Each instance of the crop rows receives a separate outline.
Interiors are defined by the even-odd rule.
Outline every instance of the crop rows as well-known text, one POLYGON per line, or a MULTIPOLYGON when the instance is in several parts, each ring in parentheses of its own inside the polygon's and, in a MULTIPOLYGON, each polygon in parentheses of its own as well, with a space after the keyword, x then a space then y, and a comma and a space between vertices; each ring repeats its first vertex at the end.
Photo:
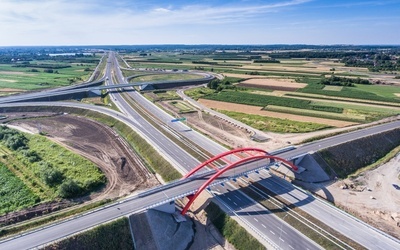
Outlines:
POLYGON ((342 108, 326 106, 312 105, 311 101, 307 100, 303 100, 291 98, 261 95, 243 92, 231 91, 223 91, 218 93, 217 93, 206 96, 204 98, 212 100, 227 102, 258 106, 264 107, 270 105, 280 106, 287 107, 303 109, 315 110, 320 111, 336 113, 342 113, 343 109, 342 108))

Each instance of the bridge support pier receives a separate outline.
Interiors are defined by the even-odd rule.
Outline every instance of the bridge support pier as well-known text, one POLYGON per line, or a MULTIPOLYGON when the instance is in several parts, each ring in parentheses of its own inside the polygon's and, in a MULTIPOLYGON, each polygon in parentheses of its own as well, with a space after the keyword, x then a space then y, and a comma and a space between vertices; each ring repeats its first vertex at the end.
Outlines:
POLYGON ((152 209, 167 213, 172 214, 174 214, 176 210, 175 209, 175 201, 171 201, 171 202, 161 205, 157 207, 152 208, 152 209))

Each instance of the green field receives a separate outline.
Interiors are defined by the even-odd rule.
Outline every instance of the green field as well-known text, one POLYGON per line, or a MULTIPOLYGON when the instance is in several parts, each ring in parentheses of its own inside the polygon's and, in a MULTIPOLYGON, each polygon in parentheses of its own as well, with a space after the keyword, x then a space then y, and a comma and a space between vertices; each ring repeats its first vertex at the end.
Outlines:
MULTIPOLYGON (((71 84, 81 82, 87 80, 95 68, 96 64, 84 64, 82 67, 81 64, 68 64, 72 66, 68 68, 53 69, 59 73, 45 73, 43 68, 27 67, 29 68, 21 67, 12 67, 12 65, 4 64, 0 64, 0 88, 9 88, 23 90, 31 90, 56 87, 61 86, 67 86, 71 84), (92 70, 90 71, 85 71, 86 67, 92 70), (32 69, 39 71, 40 72, 31 72, 32 69)), ((57 65, 57 62, 52 64, 57 65)))
POLYGON ((278 112, 292 114, 307 116, 322 118, 338 120, 349 121, 359 122, 363 122, 366 120, 366 116, 364 114, 350 113, 336 113, 326 112, 314 110, 301 109, 288 107, 269 105, 262 110, 264 110, 278 112))
POLYGON ((40 198, 33 193, 20 179, 16 176, 4 165, 0 162, 0 216, 6 213, 20 210, 24 208, 30 207, 39 202, 40 198))
POLYGON ((6 166, 39 198, 41 202, 54 200, 59 197, 66 198, 76 197, 98 189, 106 183, 106 179, 103 173, 93 163, 82 157, 69 151, 44 137, 39 135, 34 135, 24 134, 15 130, 1 127, 0 132, 1 139, 0 147, 2 154, 0 161, 6 166))
POLYGON ((369 85, 357 85, 354 87, 343 87, 341 91, 324 90, 324 85, 320 84, 309 83, 307 87, 297 90, 297 92, 308 93, 322 95, 347 98, 367 100, 370 101, 375 101, 393 103, 400 103, 400 98, 395 96, 393 93, 398 93, 398 87, 391 86, 369 85))
POLYGON ((315 131, 330 128, 330 126, 308 122, 301 122, 293 121, 285 119, 274 118, 256 115, 252 115, 243 113, 229 111, 219 110, 217 111, 220 112, 246 124, 261 131, 265 131, 281 133, 302 133, 315 131))

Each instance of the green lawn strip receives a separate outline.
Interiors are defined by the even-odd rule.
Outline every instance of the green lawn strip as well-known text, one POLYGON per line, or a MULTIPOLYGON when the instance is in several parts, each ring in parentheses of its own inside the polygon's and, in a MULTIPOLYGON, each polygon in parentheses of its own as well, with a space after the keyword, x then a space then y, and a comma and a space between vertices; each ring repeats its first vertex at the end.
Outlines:
POLYGON ((204 96, 205 99, 235 103, 257 106, 264 107, 268 105, 273 105, 287 107, 314 110, 336 113, 342 113, 343 109, 335 107, 325 106, 314 106, 311 101, 307 100, 298 99, 285 97, 269 96, 257 94, 250 93, 241 91, 222 91, 220 92, 204 96))
POLYGON ((3 215, 9 212, 13 211, 17 211, 32 206, 40 201, 40 198, 31 190, 15 175, 7 168, 4 164, 0 163, 0 197, 1 195, 0 204, 0 215, 3 215))
POLYGON ((228 242, 232 244, 236 249, 241 250, 246 250, 250 249, 254 250, 259 249, 265 249, 265 246, 264 246, 233 219, 229 216, 214 203, 212 201, 205 209, 208 218, 214 225, 228 242))
POLYGON ((109 249, 130 250, 134 249, 133 244, 133 240, 130 231, 128 218, 124 217, 108 223, 104 224, 83 232, 46 246, 43 248, 44 250, 61 249, 84 249, 88 250, 91 249, 95 250, 102 249, 109 249))
POLYGON ((262 185, 256 182, 251 182, 252 185, 267 195, 267 198, 266 198, 249 186, 242 186, 240 190, 253 199, 258 202, 266 208, 272 213, 282 219, 296 229, 325 249, 338 249, 338 245, 345 248, 349 248, 345 244, 349 245, 355 249, 365 249, 365 248, 344 235, 338 232, 312 216, 293 204, 290 203, 269 190, 262 185), (293 217, 293 211, 298 215, 293 217), (303 218, 299 220, 299 214, 303 218))
POLYGON ((312 110, 300 109, 296 108, 286 107, 271 105, 269 105, 262 109, 264 110, 278 112, 292 114, 304 116, 308 116, 320 118, 324 118, 328 119, 345 121, 358 122, 364 122, 367 120, 366 119, 365 115, 347 114, 343 114, 337 113, 327 112, 312 110))
POLYGON ((55 221, 60 220, 66 219, 73 216, 92 210, 104 205, 112 202, 113 200, 108 199, 100 201, 91 203, 77 207, 66 209, 58 212, 54 212, 49 215, 44 216, 24 222, 19 223, 15 225, 12 225, 0 228, 0 238, 9 236, 28 230, 41 227, 44 225, 55 222, 55 221))
POLYGON ((254 128, 262 131, 266 131, 282 133, 302 133, 315 131, 330 128, 330 126, 326 125, 308 122, 299 122, 286 119, 273 118, 264 116, 248 114, 230 111, 218 110, 218 112, 222 113, 230 117, 246 124, 254 128))

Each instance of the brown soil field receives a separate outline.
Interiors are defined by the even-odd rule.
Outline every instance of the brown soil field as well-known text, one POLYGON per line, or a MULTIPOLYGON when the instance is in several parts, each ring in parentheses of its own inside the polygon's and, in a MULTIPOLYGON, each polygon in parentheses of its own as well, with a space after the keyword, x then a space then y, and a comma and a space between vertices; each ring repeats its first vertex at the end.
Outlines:
MULTIPOLYGON (((70 115, 61 115, 47 113, 43 113, 41 118, 36 119, 31 116, 27 119, 11 121, 10 125, 22 128, 35 133, 40 131, 45 132, 48 138, 60 144, 74 152, 83 156, 96 164, 107 177, 107 186, 98 192, 77 200, 78 202, 83 201, 94 201, 118 197, 130 194, 134 191, 154 186, 159 184, 155 176, 151 174, 143 164, 138 156, 119 135, 110 128, 97 122, 81 117, 70 115), (53 117, 42 117, 49 115, 53 117)), ((19 221, 19 218, 28 219, 36 214, 40 215, 44 211, 49 212, 67 206, 68 201, 62 201, 61 203, 55 202, 47 203, 30 209, 26 209, 15 213, 11 213, 7 215, 7 220, 19 221)), ((31 114, 29 113, 17 115, 9 113, 7 118, 28 118, 22 115, 31 114)), ((40 112, 35 114, 40 117, 40 112)), ((5 219, 0 217, 0 221, 5 219)))
POLYGON ((213 100, 199 99, 198 102, 210 108, 222 110, 232 111, 244 113, 264 116, 276 118, 285 119, 296 121, 305 122, 311 122, 315 123, 324 124, 336 127, 344 127, 354 125, 358 123, 343 121, 335 120, 320 118, 305 116, 290 114, 275 112, 261 110, 261 108, 259 107, 247 105, 232 103, 216 101, 213 100))

